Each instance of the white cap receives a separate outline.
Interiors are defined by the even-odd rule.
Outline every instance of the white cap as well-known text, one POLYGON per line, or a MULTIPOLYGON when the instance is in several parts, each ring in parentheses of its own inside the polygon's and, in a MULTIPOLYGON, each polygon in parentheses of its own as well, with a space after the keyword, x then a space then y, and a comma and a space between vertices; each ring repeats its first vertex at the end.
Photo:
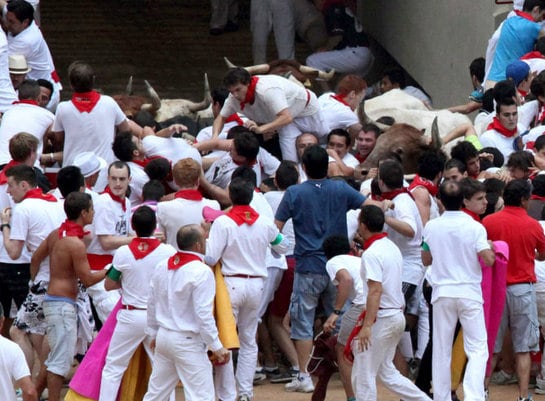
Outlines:
POLYGON ((86 178, 103 169, 107 166, 107 162, 102 158, 96 155, 92 152, 84 152, 77 155, 74 160, 73 165, 77 166, 80 168, 82 175, 86 178))

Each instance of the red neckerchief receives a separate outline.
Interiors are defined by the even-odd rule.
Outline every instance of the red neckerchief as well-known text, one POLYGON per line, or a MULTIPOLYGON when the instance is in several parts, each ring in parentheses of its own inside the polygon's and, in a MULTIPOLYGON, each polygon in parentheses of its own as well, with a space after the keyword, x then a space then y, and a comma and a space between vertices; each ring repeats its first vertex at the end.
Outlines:
POLYGON ((366 309, 359 316, 355 325, 351 332, 344 348, 343 354, 346 360, 353 364, 354 358, 353 351, 351 345, 356 336, 358 335, 361 330, 366 314, 366 309))
POLYGON ((509 130, 503 126, 497 117, 494 117, 492 122, 488 125, 487 130, 491 130, 492 129, 498 132, 502 135, 509 138, 515 136, 517 133, 517 127, 513 130, 509 130))
POLYGON ((27 104, 34 105, 39 107, 39 105, 37 101, 30 99, 21 99, 23 100, 18 100, 11 103, 14 104, 27 104))
POLYGON ((519 89, 517 89, 518 92, 523 99, 525 99, 528 94, 528 91, 524 91, 519 89))
POLYGON ((196 189, 180 189, 182 190, 178 190, 175 194, 175 198, 179 198, 188 200, 197 201, 201 201, 203 198, 202 194, 196 189))
POLYGON ((90 233, 89 231, 84 231, 82 226, 70 220, 66 219, 60 226, 58 230, 58 238, 60 239, 66 237, 77 237, 81 239, 86 235, 90 233))
POLYGON ((538 58, 540 59, 544 59, 545 57, 543 54, 538 51, 533 51, 528 53, 527 53, 520 58, 520 60, 525 60, 538 58))
POLYGON ((403 193, 407 193, 414 201, 414 197, 411 192, 409 192, 407 188, 403 187, 403 188, 381 193, 381 198, 387 200, 392 200, 397 196, 403 193))
POLYGON ((363 245, 363 249, 366 250, 376 241, 381 239, 387 236, 388 234, 384 232, 382 233, 375 234, 370 237, 364 241, 363 245))
POLYGON ((243 120, 241 119, 237 113, 233 113, 228 117, 227 118, 225 122, 227 123, 232 122, 237 122, 238 125, 241 126, 244 124, 243 120))
POLYGON ((240 102, 240 106, 241 110, 244 110, 245 105, 249 103, 249 104, 253 104, 255 100, 255 94, 256 86, 259 80, 260 79, 256 76, 252 76, 247 91, 244 101, 240 102))
POLYGON ((345 105, 351 108, 351 106, 345 101, 343 96, 341 95, 330 95, 331 97, 332 98, 345 105))
POLYGON ((534 18, 528 13, 518 10, 514 10, 515 14, 520 17, 523 18, 524 18, 532 22, 535 22, 534 18))
POLYGON ((530 196, 530 200, 536 200, 545 201, 545 196, 541 196, 533 194, 530 196))
POLYGON ((415 177, 409 186, 409 190, 413 190, 415 188, 419 186, 421 186, 425 187, 432 196, 436 196, 438 192, 438 186, 436 185, 431 181, 427 179, 420 177, 417 173, 415 177))
POLYGON ((125 213, 126 209, 126 198, 122 198, 113 194, 109 186, 106 186, 105 190, 101 193, 104 194, 108 194, 111 198, 114 201, 118 203, 122 206, 122 209, 125 213))
POLYGON ((71 100, 74 105, 80 113, 85 112, 90 113, 98 102, 100 98, 100 94, 94 90, 89 92, 79 93, 74 93, 71 100))
POLYGON ((235 205, 226 215, 232 219, 239 227, 244 223, 251 225, 256 221, 259 215, 255 210, 248 205, 235 205))
POLYGON ((29 199, 29 198, 36 199, 41 199, 50 202, 57 202, 57 200, 53 195, 49 194, 44 194, 42 190, 39 188, 36 188, 29 190, 24 196, 22 200, 29 199))
POLYGON ((145 168, 149 162, 150 162, 155 159, 161 158, 161 156, 152 156, 148 158, 144 158, 143 160, 137 160, 135 159, 130 161, 133 163, 143 168, 145 168))
POLYGON ((193 261, 203 261, 200 257, 194 254, 181 251, 175 254, 168 259, 167 265, 169 270, 175 270, 193 261))
POLYGON ((136 260, 142 259, 152 252, 161 244, 160 240, 153 238, 143 238, 137 237, 132 239, 128 246, 133 255, 136 260))
POLYGON ((51 72, 51 76, 52 80, 56 83, 59 83, 60 82, 60 78, 57 72, 55 71, 57 70, 55 70, 51 72))
POLYGON ((4 168, 1 170, 0 175, 0 185, 6 184, 7 182, 7 180, 6 171, 10 168, 18 165, 22 163, 12 160, 7 164, 6 164, 4 168))
POLYGON ((479 215, 470 210, 466 208, 462 208, 461 211, 465 213, 474 219, 475 221, 480 222, 481 222, 481 219, 479 215))
POLYGON ((365 156, 363 156, 358 152, 357 151, 354 155, 359 162, 362 163, 366 160, 369 155, 369 154, 365 156))

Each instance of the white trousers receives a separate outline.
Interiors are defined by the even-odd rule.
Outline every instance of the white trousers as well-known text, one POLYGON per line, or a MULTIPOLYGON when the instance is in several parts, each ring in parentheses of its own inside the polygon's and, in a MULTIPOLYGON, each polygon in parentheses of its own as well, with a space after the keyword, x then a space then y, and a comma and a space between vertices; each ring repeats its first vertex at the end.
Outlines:
POLYGON ((170 331, 160 327, 156 339, 156 347, 153 359, 153 367, 144 401, 166 401, 174 390, 179 378, 182 382, 186 401, 215 401, 214 387, 211 364, 207 357, 206 346, 198 335, 190 332, 170 331))
MULTIPOLYGON (((264 279, 260 278, 249 278, 225 277, 225 281, 229 294, 234 316, 236 320, 240 344, 235 377, 238 396, 245 395, 251 398, 253 397, 253 380, 257 363, 258 349, 256 341, 256 336, 258 321, 258 312, 261 300, 263 296, 264 279)), ((223 400, 225 396, 234 394, 233 366, 231 361, 227 364, 216 368, 216 387, 222 390, 222 394, 218 394, 219 398, 223 400)))
POLYGON ((306 64, 311 67, 325 71, 333 69, 337 72, 345 74, 355 74, 361 76, 365 76, 370 70, 373 64, 375 58, 368 47, 347 47, 343 49, 314 53, 307 57, 306 64))
POLYGON ((127 368, 131 358, 139 345, 143 342, 151 361, 153 357, 149 345, 149 338, 145 335, 145 330, 147 323, 147 310, 128 310, 120 309, 117 314, 117 321, 108 350, 106 361, 102 374, 99 401, 116 401, 117 396, 124 372, 127 368))
POLYGON ((451 401, 451 373, 450 369, 453 339, 457 320, 459 320, 463 330, 464 350, 468 359, 463 381, 464 401, 484 401, 485 397, 484 390, 484 380, 488 355, 487 334, 485 326, 483 307, 482 303, 470 299, 441 297, 433 303, 433 331, 432 374, 434 401, 451 401))
MULTIPOLYGON (((537 281, 534 286, 536 294, 536 301, 537 305, 538 319, 540 327, 541 334, 545 337, 545 283, 537 281)), ((545 378, 545 352, 543 352, 541 360, 541 369, 540 367, 541 378, 545 378)))
POLYGON ((294 0, 251 0, 251 28, 253 40, 253 58, 254 64, 263 64, 267 62, 267 43, 270 32, 274 30, 275 41, 278 55, 278 59, 295 59, 295 48, 294 44, 295 36, 295 15, 294 0))
POLYGON ((361 351, 354 341, 352 345, 354 353, 354 362, 352 370, 352 385, 358 401, 377 401, 377 394, 376 378, 379 378, 388 389, 396 394, 405 401, 430 401, 426 394, 417 388, 410 380, 399 373, 393 364, 393 360, 396 348, 405 327, 405 319, 401 310, 391 316, 378 318, 372 327, 371 338, 371 346, 365 351, 361 351))

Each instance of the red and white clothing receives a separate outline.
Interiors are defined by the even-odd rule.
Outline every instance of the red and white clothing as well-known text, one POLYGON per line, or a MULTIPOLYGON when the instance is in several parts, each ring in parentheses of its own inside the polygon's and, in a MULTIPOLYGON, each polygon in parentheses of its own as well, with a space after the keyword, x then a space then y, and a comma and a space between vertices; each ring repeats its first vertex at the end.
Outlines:
POLYGON ((432 299, 434 316, 433 333, 433 348, 432 371, 434 387, 434 399, 442 401, 451 400, 451 384, 450 369, 444 369, 445 364, 450 365, 454 329, 459 319, 464 331, 464 349, 468 359, 463 385, 466 396, 475 400, 485 400, 483 384, 488 356, 487 336, 484 318, 482 292, 481 288, 482 272, 477 253, 490 248, 484 226, 462 211, 445 211, 440 217, 429 221, 424 229, 424 242, 428 245, 433 261, 433 268, 429 276, 433 287, 432 299))
POLYGON ((345 130, 354 125, 359 124, 359 120, 357 116, 350 106, 339 97, 330 91, 318 97, 318 102, 322 110, 322 115, 330 130, 339 128, 345 130))
POLYGON ((537 51, 533 51, 526 54, 519 59, 529 65, 531 72, 535 72, 538 74, 545 69, 545 58, 542 54, 537 51))
POLYGON ((215 280, 211 269, 201 261, 202 255, 191 252, 183 251, 159 263, 152 277, 148 302, 148 327, 145 331, 152 339, 156 339, 156 347, 153 362, 153 368, 144 401, 164 401, 175 387, 180 378, 182 382, 186 399, 209 401, 215 400, 212 366, 206 354, 207 349, 214 351, 222 348, 212 311, 215 294, 215 280))
POLYGON ((51 112, 46 109, 41 107, 37 104, 25 103, 16 103, 7 111, 3 114, 0 126, 0 165, 7 163, 12 159, 9 153, 9 140, 19 132, 25 132, 31 134, 39 140, 37 151, 37 156, 36 167, 39 167, 39 161, 43 148, 43 138, 48 129, 52 126, 55 117, 51 112))
POLYGON ((112 264, 114 270, 120 274, 119 280, 122 288, 122 302, 124 306, 117 314, 117 321, 108 350, 106 361, 102 374, 99 401, 115 401, 124 372, 138 346, 143 342, 150 357, 152 357, 145 331, 147 324, 147 309, 149 290, 149 284, 157 265, 177 252, 169 245, 161 244, 156 238, 134 238, 130 245, 126 245, 117 249, 112 264), (126 309, 127 305, 134 309, 126 309))
POLYGON ((361 277, 366 284, 368 279, 382 284, 382 290, 377 318, 371 329, 370 347, 364 351, 353 341, 352 348, 354 355, 354 362, 352 372, 352 384, 358 401, 377 401, 377 390, 376 381, 378 377, 388 389, 404 400, 417 401, 429 401, 428 396, 417 388, 409 379, 400 374, 393 364, 394 354, 405 327, 405 319, 403 314, 404 300, 401 281, 402 275, 402 255, 399 248, 387 237, 377 234, 362 254, 361 263, 361 277))
POLYGON ((54 111, 60 100, 60 92, 63 88, 57 75, 51 54, 47 44, 40 30, 34 21, 25 29, 14 37, 10 32, 7 36, 9 54, 14 55, 16 54, 25 56, 27 64, 31 71, 27 73, 27 79, 45 79, 51 82, 54 86, 54 90, 50 101, 47 106, 50 111, 54 111))
POLYGON ((104 95, 100 95, 100 98, 90 112, 85 111, 80 112, 71 100, 61 102, 57 107, 53 129, 54 132, 64 131, 64 146, 63 165, 72 165, 75 158, 78 154, 88 151, 92 151, 98 156, 102 157, 108 164, 116 160, 112 148, 112 144, 117 126, 125 121, 127 118, 115 101, 111 97, 104 95))
POLYGON ((142 196, 143 186, 149 181, 149 177, 145 171, 143 166, 133 162, 127 162, 130 169, 130 173, 131 179, 130 184, 131 192, 129 197, 132 207, 140 205, 143 201, 142 196))
MULTIPOLYGON (((354 168, 358 166, 360 163, 355 156, 350 153, 346 153, 344 157, 341 159, 344 164, 348 167, 354 168)), ((335 162, 335 159, 331 156, 328 157, 328 162, 330 163, 335 162)))
POLYGON ((30 377, 30 372, 25 357, 21 348, 14 342, 0 335, 0 392, 4 401, 16 401, 16 398, 13 383, 25 377, 30 377))
MULTIPOLYGON (((0 246, 0 263, 15 264, 29 264, 32 255, 25 246, 23 246, 21 255, 18 259, 14 260, 10 258, 2 242, 0 246)), ((10 195, 6 193, 7 187, 7 183, 0 183, 0 211, 7 207, 14 208, 16 204, 13 201, 10 195)), ((9 313, 5 311, 6 315, 9 313)), ((4 170, 8 167, 6 166, 4 170)))
POLYGON ((513 144, 516 137, 510 137, 503 135, 497 131, 492 129, 490 129, 481 134, 479 140, 483 147, 495 147, 501 152, 504 157, 506 164, 510 154, 514 152, 513 144))
POLYGON ((159 226, 166 236, 166 242, 178 250, 176 238, 177 233, 180 227, 189 224, 200 224, 203 220, 202 209, 207 206, 217 210, 221 210, 219 203, 214 200, 205 199, 197 190, 181 190, 176 193, 176 198, 170 201, 157 203, 157 211, 156 213, 159 226))
POLYGON ((12 107, 13 102, 17 100, 17 96, 10 78, 9 71, 8 46, 6 35, 3 30, 0 33, 0 112, 3 113, 12 107))
POLYGON ((295 138, 303 132, 311 132, 320 137, 329 134, 329 128, 321 114, 320 106, 314 93, 287 79, 276 75, 253 76, 251 87, 255 85, 254 97, 252 101, 241 103, 230 94, 226 100, 220 113, 222 117, 227 118, 234 113, 240 113, 252 120, 259 123, 269 123, 276 119, 279 112, 285 109, 289 111, 293 119, 292 123, 286 125, 278 129, 280 145, 284 159, 297 161, 297 155, 295 147, 295 138))
POLYGON ((202 163, 201 155, 198 150, 189 145, 183 138, 170 137, 166 138, 153 135, 147 135, 142 140, 142 145, 147 157, 160 156, 170 160, 172 164, 175 164, 178 160, 186 158, 192 158, 200 164, 202 163))

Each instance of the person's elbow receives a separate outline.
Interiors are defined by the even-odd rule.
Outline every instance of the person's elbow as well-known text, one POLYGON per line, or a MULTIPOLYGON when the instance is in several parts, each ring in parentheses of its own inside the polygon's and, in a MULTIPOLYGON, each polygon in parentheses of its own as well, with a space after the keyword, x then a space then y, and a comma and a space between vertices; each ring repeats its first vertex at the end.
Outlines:
POLYGON ((110 235, 99 235, 98 238, 99 243, 102 248, 107 251, 111 250, 115 250, 117 248, 115 243, 112 239, 110 235))
POLYGON ((106 291, 110 291, 115 290, 121 288, 121 287, 118 281, 115 281, 109 278, 106 278, 104 284, 106 291))
POLYGON ((423 265, 426 266, 430 266, 432 263, 432 257, 430 253, 431 252, 423 251, 421 253, 421 257, 423 265))
POLYGON ((16 260, 19 259, 22 253, 22 248, 15 246, 11 246, 13 247, 8 247, 7 250, 8 255, 12 260, 16 260))
POLYGON ((536 255, 536 260, 540 261, 544 261, 545 259, 545 251, 541 252, 537 252, 536 255))
POLYGON ((483 262, 486 266, 493 266, 495 261, 495 255, 494 251, 490 249, 483 252, 480 255, 483 262))

